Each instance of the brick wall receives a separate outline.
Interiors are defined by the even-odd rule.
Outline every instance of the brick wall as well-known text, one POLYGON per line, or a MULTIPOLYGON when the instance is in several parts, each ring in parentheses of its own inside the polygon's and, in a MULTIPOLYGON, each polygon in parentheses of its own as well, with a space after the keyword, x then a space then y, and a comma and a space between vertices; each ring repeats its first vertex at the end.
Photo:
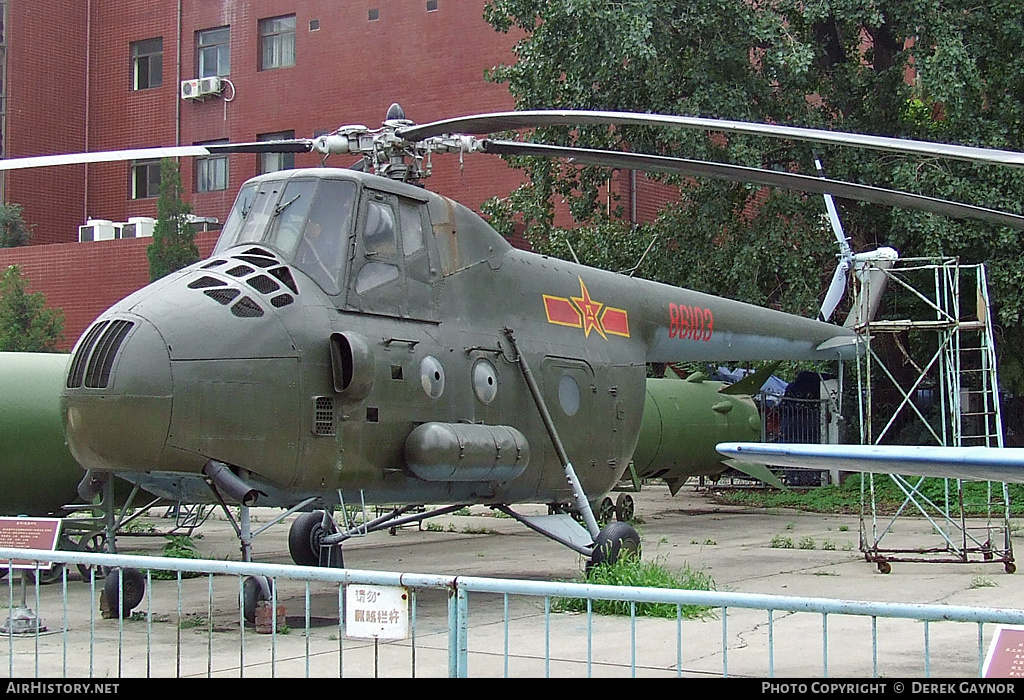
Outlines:
MULTIPOLYGON (((65 338, 60 348, 68 350, 93 320, 110 306, 150 282, 146 249, 151 239, 139 238, 81 243, 39 245, 10 249, 0 249, 0 270, 17 264, 29 283, 30 291, 44 293, 48 307, 63 309, 65 316, 65 338)), ((210 255, 216 240, 216 232, 196 236, 202 257, 210 255)))

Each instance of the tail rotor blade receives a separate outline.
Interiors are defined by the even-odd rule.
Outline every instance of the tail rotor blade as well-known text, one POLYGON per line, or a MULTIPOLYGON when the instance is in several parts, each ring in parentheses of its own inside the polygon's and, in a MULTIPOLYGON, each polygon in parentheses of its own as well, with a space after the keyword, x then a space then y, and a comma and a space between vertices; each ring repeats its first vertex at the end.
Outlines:
POLYGON ((834 312, 845 293, 847 285, 847 275, 849 268, 849 262, 841 259, 835 271, 831 282, 824 299, 819 315, 819 321, 828 321, 834 312))

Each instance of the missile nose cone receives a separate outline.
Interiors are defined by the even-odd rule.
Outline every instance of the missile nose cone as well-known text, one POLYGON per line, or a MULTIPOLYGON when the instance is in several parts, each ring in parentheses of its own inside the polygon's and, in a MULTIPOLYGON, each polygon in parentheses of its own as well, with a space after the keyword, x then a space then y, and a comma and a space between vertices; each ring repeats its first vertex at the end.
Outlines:
POLYGON ((62 413, 68 445, 72 454, 83 467, 98 471, 129 471, 155 468, 166 443, 171 413, 172 383, 168 348, 156 328, 148 321, 137 316, 99 319, 82 337, 73 354, 62 395, 62 413))

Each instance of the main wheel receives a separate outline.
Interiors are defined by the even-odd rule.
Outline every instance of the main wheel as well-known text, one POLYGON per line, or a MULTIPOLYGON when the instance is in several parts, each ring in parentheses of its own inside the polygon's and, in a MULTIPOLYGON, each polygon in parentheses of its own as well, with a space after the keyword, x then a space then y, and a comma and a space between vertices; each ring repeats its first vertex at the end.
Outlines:
POLYGON ((145 590, 145 580, 141 572, 134 568, 112 569, 105 580, 103 594, 110 610, 116 615, 123 617, 129 616, 132 610, 141 603, 145 590))
POLYGON ((246 621, 251 624, 255 624, 256 613, 256 609, 260 601, 272 601, 273 581, 265 577, 247 576, 243 582, 243 615, 246 621))
POLYGON ((318 566, 320 562, 320 548, 324 537, 333 533, 333 527, 329 524, 327 528, 323 524, 324 515, 322 511, 313 512, 300 514, 291 525, 288 538, 289 553, 295 564, 307 566, 318 566))
POLYGON ((634 519, 634 502, 631 496, 627 493, 622 493, 617 496, 615 507, 615 512, 617 520, 624 522, 628 522, 634 519))
POLYGON ((615 521, 602 528, 595 540, 593 552, 589 561, 588 569, 603 563, 613 564, 625 557, 640 557, 640 536, 632 526, 624 522, 615 521))

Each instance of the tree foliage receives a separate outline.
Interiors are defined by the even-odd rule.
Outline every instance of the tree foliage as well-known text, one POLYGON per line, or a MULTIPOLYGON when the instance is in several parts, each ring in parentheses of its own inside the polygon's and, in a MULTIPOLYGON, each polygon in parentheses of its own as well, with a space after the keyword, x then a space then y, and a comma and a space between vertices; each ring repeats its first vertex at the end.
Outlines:
POLYGON ((163 159, 161 162, 157 220, 153 232, 153 239, 147 249, 150 271, 150 280, 154 281, 199 260, 201 255, 195 241, 195 234, 187 219, 192 209, 183 199, 183 190, 178 164, 173 159, 163 159))
POLYGON ((24 221, 22 217, 22 207, 14 203, 0 205, 0 248, 9 248, 27 245, 31 238, 31 229, 24 221))
MULTIPOLYGON (((1019 150, 1024 150, 1024 34, 1017 0, 971 3, 960 0, 780 0, 753 3, 722 0, 607 2, 602 0, 492 0, 484 15, 497 31, 520 33, 513 63, 492 69, 490 79, 507 84, 518 108, 598 109, 664 113, 783 124, 1019 150)), ((835 265, 836 241, 826 222, 822 198, 734 183, 673 179, 684 195, 650 224, 634 230, 609 222, 599 195, 609 173, 599 169, 521 158, 512 162, 529 173, 529 181, 505 199, 489 202, 485 210, 505 233, 518 223, 538 250, 563 255, 570 244, 582 260, 618 270, 635 264, 646 242, 657 241, 638 272, 663 281, 804 314, 816 311, 835 265), (580 228, 553 230, 553 204, 563 199, 580 228), (604 250, 620 250, 624 258, 603 260, 604 250)), ((820 156, 829 177, 904 190, 1020 213, 1024 199, 1024 170, 752 137, 666 129, 589 127, 536 129, 536 139, 562 144, 625 149, 814 174, 813 157, 820 156)), ((1024 336, 1024 246, 1020 232, 984 223, 840 200, 840 218, 856 252, 890 244, 905 257, 956 256, 965 264, 985 262, 1002 338, 1024 336)), ((1019 344, 1001 343, 1003 386, 1024 396, 1024 351, 1019 344)))
POLYGON ((28 292, 27 283, 17 265, 11 265, 0 276, 0 352, 57 352, 59 342, 63 339, 65 320, 61 309, 45 309, 45 298, 41 292, 28 292))

